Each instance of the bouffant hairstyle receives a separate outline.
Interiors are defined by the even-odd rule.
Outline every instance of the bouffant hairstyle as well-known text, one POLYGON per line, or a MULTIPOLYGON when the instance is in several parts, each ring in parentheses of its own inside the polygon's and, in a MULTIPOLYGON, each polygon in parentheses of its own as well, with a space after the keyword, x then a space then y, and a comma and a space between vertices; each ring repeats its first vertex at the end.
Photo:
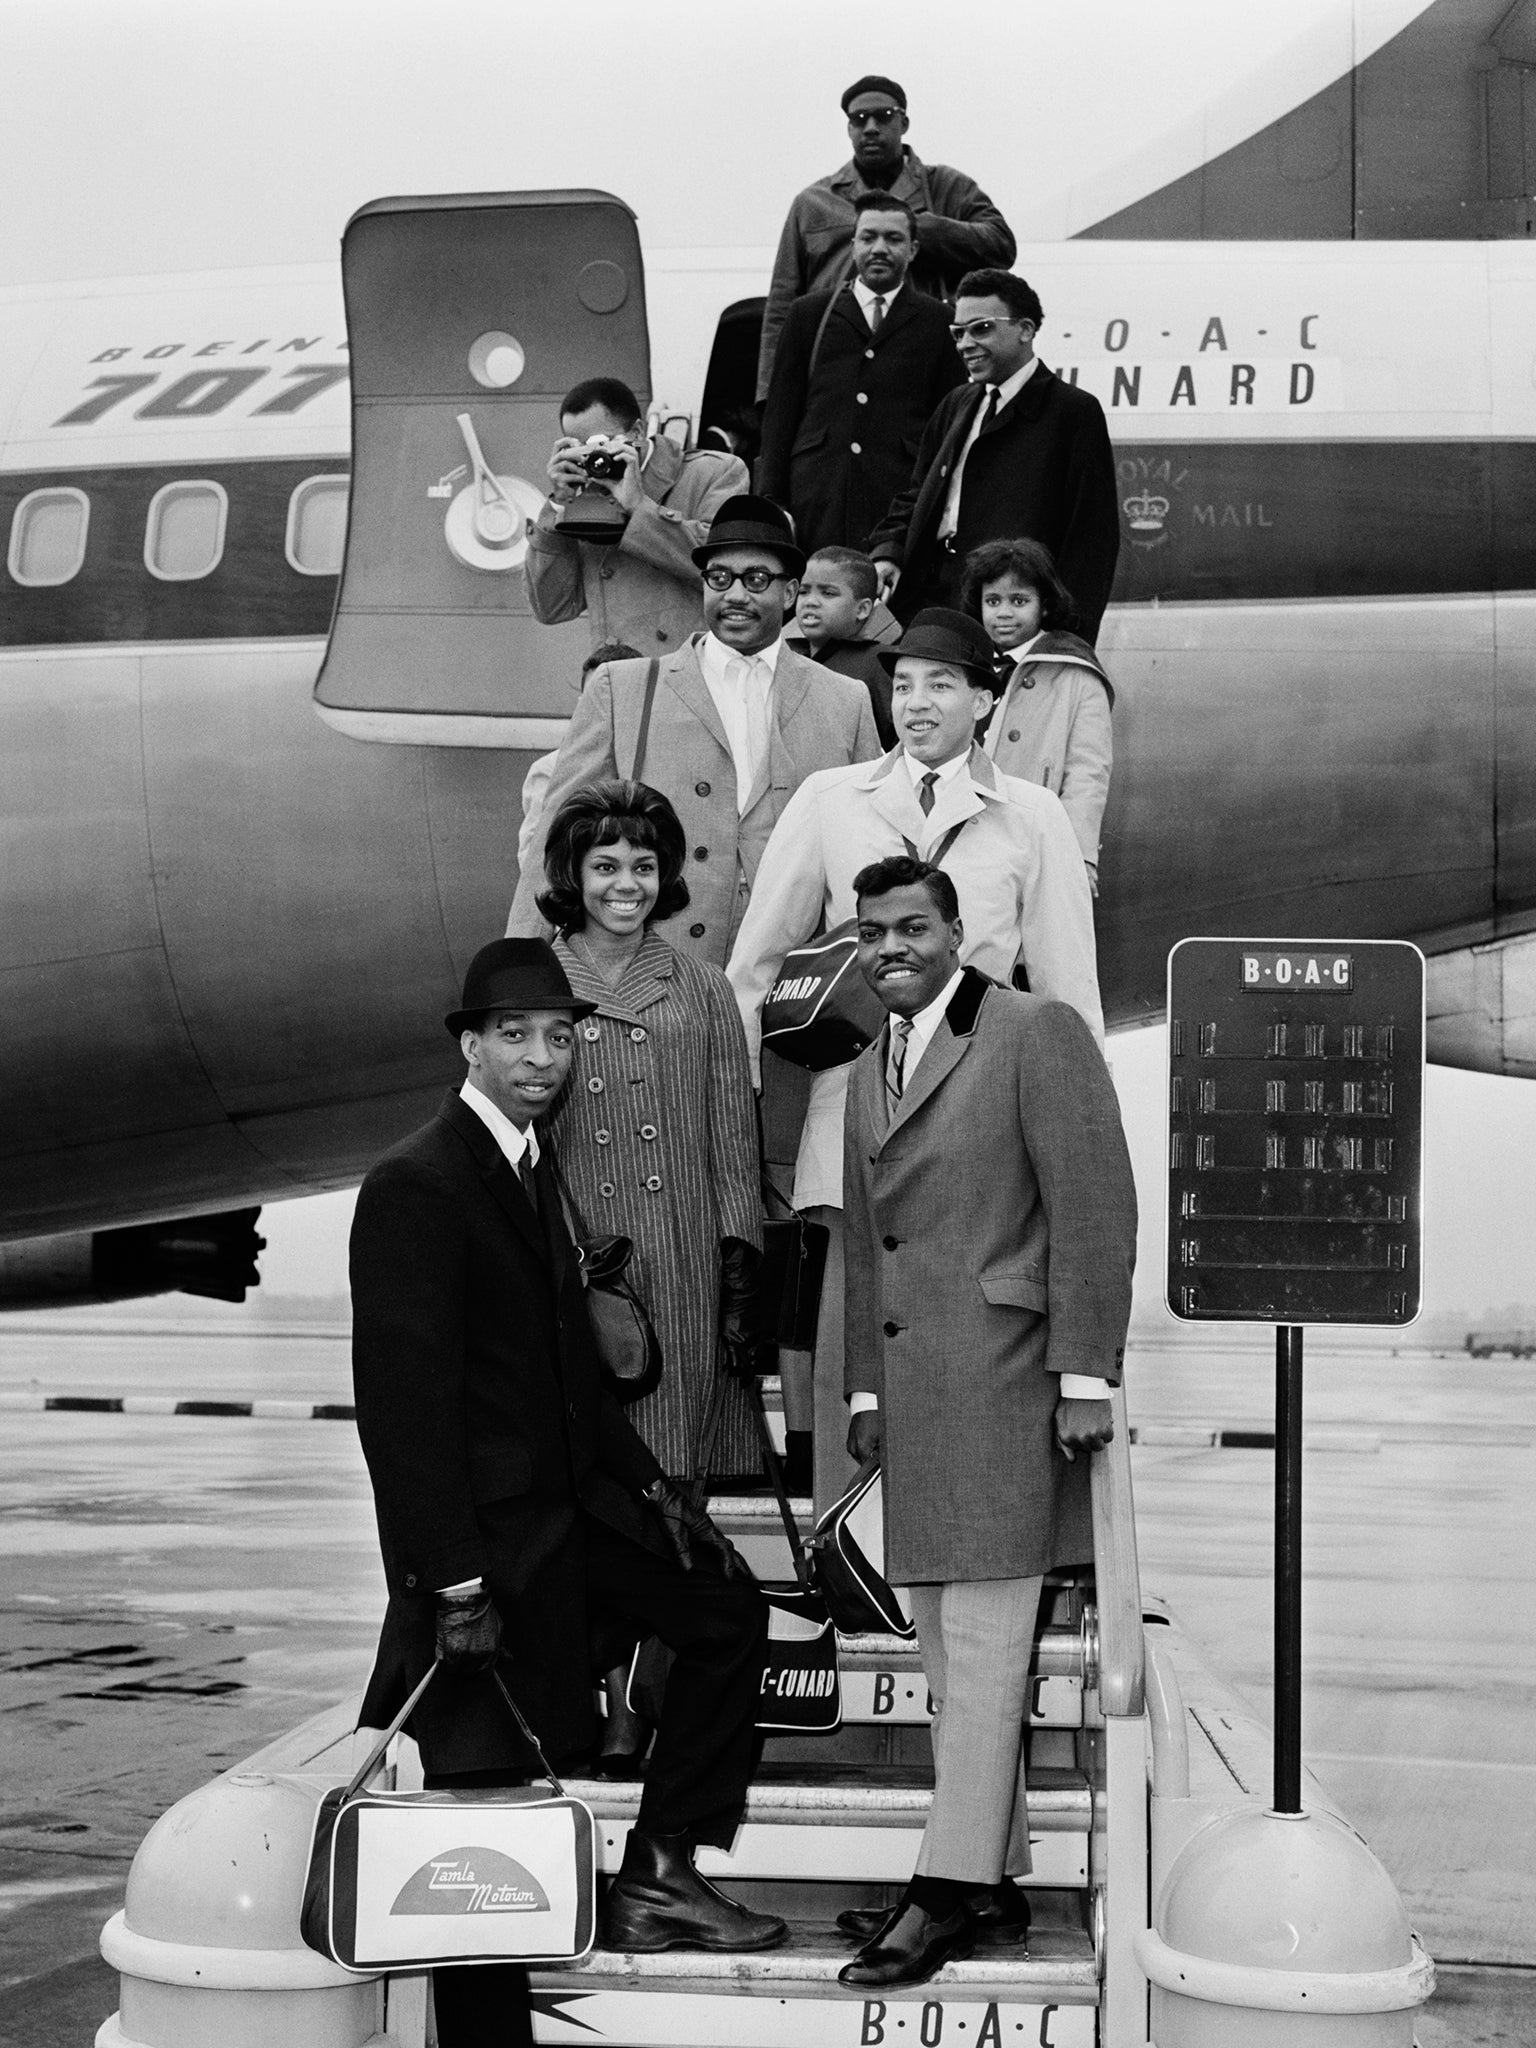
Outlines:
POLYGON ((581 883, 582 862, 594 848, 624 842, 656 852, 661 884, 651 920, 666 919, 686 907, 690 899, 682 874, 687 852, 684 830, 670 802, 659 791, 643 783, 614 780, 579 788, 561 805, 550 824, 545 847, 546 888, 535 897, 539 912, 560 932, 580 931, 587 922, 581 883))
POLYGON ((1041 544, 1026 538, 991 541, 971 551, 964 564, 961 592, 962 609, 978 619, 982 617, 982 594, 986 585, 1008 575, 1037 590, 1041 605, 1041 628, 1047 631, 1070 631, 1076 622, 1075 604, 1058 571, 1050 551, 1041 544))

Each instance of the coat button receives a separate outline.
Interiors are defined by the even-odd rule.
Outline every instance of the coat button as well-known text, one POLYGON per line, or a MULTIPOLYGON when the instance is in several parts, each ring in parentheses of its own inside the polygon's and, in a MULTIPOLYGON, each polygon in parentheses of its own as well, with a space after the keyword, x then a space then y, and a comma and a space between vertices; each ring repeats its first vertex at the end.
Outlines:
POLYGON ((708 860, 708 848, 702 845, 695 848, 694 853, 694 857, 697 862, 702 862, 708 860))
POLYGON ((894 1321, 888 1320, 883 1323, 883 1334, 887 1337, 894 1337, 900 1333, 901 1326, 894 1321))
POLYGON ((606 1129, 599 1129, 594 1133, 595 1141, 599 1145, 606 1145, 611 1142, 611 1133, 606 1129))
POLYGON ((600 1027, 595 1024, 589 1023, 583 1028, 583 1037, 590 1042, 595 1042, 599 1040, 601 1035, 600 1027))
POLYGON ((1011 729, 1007 735, 1008 740, 1015 743, 1020 740, 1021 735, 1019 729, 1011 729))
POLYGON ((414 1589, 417 1584, 417 1578, 415 1574, 407 1574, 404 1578, 404 1584, 407 1589, 414 1589))
POLYGON ((855 394, 857 403, 865 406, 868 402, 868 394, 861 392, 855 394))
POLYGON ((658 1136, 658 1129, 654 1124, 648 1123, 641 1126, 638 1133, 642 1140, 649 1142, 655 1141, 658 1136))
POLYGON ((656 635, 658 642, 665 644, 669 637, 667 630, 664 628, 658 628, 656 635))
POLYGON ((861 444, 856 441, 850 443, 850 451, 856 455, 862 453, 861 444))
POLYGON ((645 1027, 633 1026, 630 1030, 629 1035, 631 1040, 636 1043, 646 1042, 647 1034, 645 1027))
POLYGON ((593 1076, 588 1079, 587 1084, 588 1091, 596 1095, 604 1092, 605 1082, 601 1076, 593 1076))
POLYGON ((885 1235, 882 1240, 883 1246, 888 1252, 898 1248, 899 1241, 895 1236, 889 1235, 885 1235))
POLYGON ((1032 675, 1026 675, 1022 680, 1022 687, 1027 690, 1035 688, 1036 678, 1032 675))
POLYGON ((652 1175, 646 1178, 644 1185, 647 1191, 654 1192, 661 1190, 662 1182, 660 1176, 652 1175))
POLYGON ((866 348, 864 355, 866 360, 873 360, 875 353, 873 348, 866 348))
POLYGON ((711 784, 707 781, 700 781, 695 784, 695 793, 702 797, 707 797, 711 792, 711 784))
POLYGON ((600 1194, 606 1198, 612 1198, 616 1193, 616 1185, 610 1181, 600 1183, 600 1194))
POLYGON ((689 927, 690 936, 694 938, 700 938, 704 936, 706 928, 702 923, 696 923, 689 927))

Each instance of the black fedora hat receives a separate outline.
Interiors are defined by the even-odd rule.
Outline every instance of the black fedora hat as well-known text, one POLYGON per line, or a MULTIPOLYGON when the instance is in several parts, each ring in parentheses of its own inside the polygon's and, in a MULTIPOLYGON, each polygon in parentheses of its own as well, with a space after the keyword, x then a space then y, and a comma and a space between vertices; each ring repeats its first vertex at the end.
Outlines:
POLYGON ((599 1006, 576 998, 553 947, 541 939, 503 938, 483 946, 474 957, 465 976, 461 1007, 445 1016, 446 1029, 456 1037, 490 1011, 566 1010, 575 1018, 585 1017, 599 1006))
POLYGON ((994 649, 980 623, 966 614, 948 608, 934 607, 916 612, 897 645, 880 649, 876 658, 888 675, 893 675, 897 661, 905 655, 949 664, 963 669, 978 687, 983 687, 996 694, 1001 684, 994 668, 994 649))
POLYGON ((808 557, 795 543, 793 526, 788 514, 771 500, 751 495, 741 495, 725 500, 715 515, 704 543, 692 551, 692 560, 701 570, 706 567, 712 555, 723 548, 752 544, 770 549, 783 560, 786 573, 797 578, 802 574, 808 557))

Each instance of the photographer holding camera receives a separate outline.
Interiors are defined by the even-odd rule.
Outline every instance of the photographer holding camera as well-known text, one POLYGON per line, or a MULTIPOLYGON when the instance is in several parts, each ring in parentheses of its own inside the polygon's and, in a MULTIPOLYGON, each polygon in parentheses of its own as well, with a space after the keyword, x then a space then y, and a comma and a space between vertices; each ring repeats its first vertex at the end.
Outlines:
POLYGON ((587 378, 568 392, 560 407, 561 434, 548 464, 549 502, 530 530, 526 574, 531 611, 544 624, 556 624, 587 614, 593 646, 620 639, 648 655, 669 653, 704 625, 699 576, 693 557, 721 504, 748 489, 747 472, 738 458, 719 451, 682 452, 667 436, 647 437, 641 406, 634 393, 617 378, 587 378), (562 529, 576 500, 600 500, 597 520, 577 522, 612 538, 579 538, 562 529))

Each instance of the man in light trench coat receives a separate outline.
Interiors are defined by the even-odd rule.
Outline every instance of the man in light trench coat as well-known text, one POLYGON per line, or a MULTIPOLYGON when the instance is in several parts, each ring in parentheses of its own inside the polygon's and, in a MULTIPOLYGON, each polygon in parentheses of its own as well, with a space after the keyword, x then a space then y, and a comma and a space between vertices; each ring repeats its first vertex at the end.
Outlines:
POLYGON ((901 855, 876 862, 855 878, 860 969, 890 1013, 885 1030, 853 1066, 845 1120, 846 1365, 851 1455, 882 1458, 888 1576, 909 1588, 934 1710, 935 1793, 912 1884, 890 1915, 845 1915, 842 1925, 865 1939, 842 1981, 874 1987, 918 1981, 971 1948, 979 1924, 1026 1935, 1029 1907, 1010 1878, 1030 1868, 1023 1751, 1029 1663, 1044 1573, 1091 1558, 1089 1459, 1113 1434, 1110 1388, 1121 1376, 1136 1237, 1135 1193, 1115 1092, 1092 1031, 1070 1005, 1002 988, 961 960, 965 937, 953 884, 943 870, 901 855))

